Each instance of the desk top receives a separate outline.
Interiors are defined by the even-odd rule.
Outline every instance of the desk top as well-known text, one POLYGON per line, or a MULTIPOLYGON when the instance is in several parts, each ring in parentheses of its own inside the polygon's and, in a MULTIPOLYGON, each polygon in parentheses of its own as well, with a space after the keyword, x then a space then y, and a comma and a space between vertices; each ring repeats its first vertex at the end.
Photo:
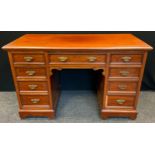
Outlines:
POLYGON ((152 50, 152 47, 147 44, 133 35, 129 34, 27 34, 10 43, 4 46, 3 49, 7 50, 12 49, 42 49, 46 50, 51 49, 93 49, 112 50, 129 50, 127 49, 134 50, 152 50))

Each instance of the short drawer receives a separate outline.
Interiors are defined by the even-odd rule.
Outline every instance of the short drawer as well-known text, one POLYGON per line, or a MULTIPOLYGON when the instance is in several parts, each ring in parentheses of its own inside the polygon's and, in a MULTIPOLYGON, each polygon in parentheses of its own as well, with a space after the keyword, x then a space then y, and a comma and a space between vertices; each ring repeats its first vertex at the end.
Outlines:
POLYGON ((133 107, 135 103, 135 96, 120 95, 119 96, 111 95, 113 96, 108 96, 108 106, 110 106, 123 107, 123 106, 126 107, 133 107))
POLYGON ((46 69, 44 67, 36 68, 32 67, 34 68, 28 67, 25 68, 21 67, 16 67, 15 69, 16 75, 18 78, 23 77, 46 77, 46 69))
POLYGON ((126 54, 119 54, 115 55, 117 54, 112 54, 111 57, 110 62, 113 63, 121 63, 126 64, 130 63, 137 64, 141 64, 143 59, 143 55, 139 54, 130 55, 126 54))
POLYGON ((47 95, 21 95, 21 101, 22 105, 49 105, 49 96, 47 95))
POLYGON ((137 82, 123 81, 125 82, 120 81, 122 82, 116 81, 112 81, 108 83, 110 84, 109 85, 108 90, 111 91, 136 91, 138 84, 137 82))
POLYGON ((22 91, 48 91, 48 87, 47 82, 34 82, 30 81, 32 82, 24 81, 26 82, 18 82, 19 90, 22 91))
POLYGON ((49 55, 49 63, 105 63, 106 59, 106 56, 104 55, 49 55))
POLYGON ((123 67, 121 68, 110 68, 110 71, 109 76, 112 77, 139 77, 141 69, 142 68, 129 68, 123 67))
POLYGON ((11 56, 13 57, 14 64, 45 64, 45 59, 44 54, 26 54, 20 53, 22 54, 15 53, 11 56))

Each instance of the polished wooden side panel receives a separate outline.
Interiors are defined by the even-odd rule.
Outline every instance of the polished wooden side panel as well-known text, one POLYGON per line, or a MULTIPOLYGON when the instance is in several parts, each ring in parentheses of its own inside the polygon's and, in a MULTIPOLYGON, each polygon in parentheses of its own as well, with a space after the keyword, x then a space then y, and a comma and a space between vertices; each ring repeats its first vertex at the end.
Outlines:
POLYGON ((60 87, 61 89, 60 80, 60 71, 55 70, 51 70, 52 74, 50 78, 51 85, 52 95, 53 96, 52 99, 53 105, 53 107, 56 111, 57 104, 59 99, 60 93, 60 87))
POLYGON ((137 88, 137 92, 136 99, 135 103, 136 103, 134 107, 136 109, 138 102, 138 98, 140 94, 140 90, 143 76, 144 72, 145 65, 146 63, 147 55, 148 55, 146 51, 144 54, 143 63, 143 65, 142 65, 140 74, 137 88))
POLYGON ((97 80, 96 83, 97 95, 99 106, 102 110, 103 102, 104 92, 105 80, 105 76, 103 74, 105 70, 98 70, 100 71, 96 71, 96 76, 97 80))
POLYGON ((16 91, 16 93, 18 101, 19 109, 23 108, 22 107, 20 96, 19 89, 17 82, 15 71, 14 65, 12 57, 12 53, 8 52, 9 60, 10 64, 13 77, 15 87, 16 91))

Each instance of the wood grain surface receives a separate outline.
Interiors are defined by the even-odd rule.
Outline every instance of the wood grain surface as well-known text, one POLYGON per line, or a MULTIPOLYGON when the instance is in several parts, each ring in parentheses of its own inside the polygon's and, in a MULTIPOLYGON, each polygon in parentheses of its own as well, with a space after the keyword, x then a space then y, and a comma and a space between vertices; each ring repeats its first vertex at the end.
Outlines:
POLYGON ((142 50, 140 49, 147 50, 152 50, 152 47, 151 47, 143 41, 131 34, 27 34, 10 43, 3 47, 3 49, 12 49, 10 50, 17 49, 66 49, 96 49, 115 50, 120 49, 118 50, 125 49, 133 49, 142 50))

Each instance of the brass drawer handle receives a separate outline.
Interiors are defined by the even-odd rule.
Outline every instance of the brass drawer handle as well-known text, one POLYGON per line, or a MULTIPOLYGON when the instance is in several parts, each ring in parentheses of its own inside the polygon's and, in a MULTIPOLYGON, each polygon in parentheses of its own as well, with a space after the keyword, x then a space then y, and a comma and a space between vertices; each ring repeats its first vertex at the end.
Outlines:
POLYGON ((88 60, 91 62, 95 62, 96 61, 96 57, 88 57, 88 60))
POLYGON ((28 85, 28 86, 31 90, 35 90, 38 86, 38 85, 31 84, 33 85, 28 85))
POLYGON ((24 57, 24 60, 27 62, 31 62, 33 59, 33 57, 27 56, 28 57, 24 57))
POLYGON ((58 57, 58 59, 62 62, 66 62, 68 58, 69 57, 58 57))
POLYGON ((37 72, 34 71, 26 71, 26 74, 30 76, 36 75, 34 74, 37 72))
POLYGON ((125 103, 127 101, 123 99, 119 99, 115 101, 117 102, 117 103, 121 105, 125 103))
POLYGON ((120 71, 120 75, 123 76, 128 76, 129 74, 129 72, 127 71, 120 71))
POLYGON ((118 88, 121 90, 125 90, 127 87, 127 85, 118 85, 118 88))
POLYGON ((132 58, 129 56, 125 56, 121 58, 123 59, 122 60, 125 62, 130 62, 132 58))
POLYGON ((41 99, 31 99, 31 102, 35 104, 41 101, 39 100, 41 99))

